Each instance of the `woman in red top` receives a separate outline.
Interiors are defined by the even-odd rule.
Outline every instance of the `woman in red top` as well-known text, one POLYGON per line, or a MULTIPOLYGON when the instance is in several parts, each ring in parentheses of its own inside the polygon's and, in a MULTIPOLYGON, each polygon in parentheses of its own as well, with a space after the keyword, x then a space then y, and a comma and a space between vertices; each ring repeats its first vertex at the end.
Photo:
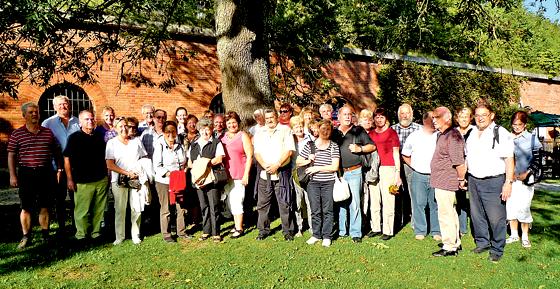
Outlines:
POLYGON ((377 108, 374 113, 374 119, 375 129, 369 131, 369 135, 376 145, 380 160, 379 177, 379 181, 370 188, 371 210, 371 228, 374 236, 381 233, 381 210, 383 215, 382 240, 389 240, 394 234, 395 195, 391 194, 389 187, 393 185, 400 186, 401 182, 400 175, 400 164, 399 139, 397 133, 388 125, 387 114, 384 108, 377 108))
POLYGON ((230 111, 225 116, 227 131, 220 139, 224 147, 226 156, 224 160, 225 165, 231 179, 224 189, 227 195, 231 212, 234 217, 234 223, 235 227, 232 231, 232 238, 239 238, 243 233, 243 204, 245 193, 245 187, 248 183, 249 179, 249 174, 252 163, 253 149, 250 137, 246 132, 239 130, 240 117, 236 112, 230 111))

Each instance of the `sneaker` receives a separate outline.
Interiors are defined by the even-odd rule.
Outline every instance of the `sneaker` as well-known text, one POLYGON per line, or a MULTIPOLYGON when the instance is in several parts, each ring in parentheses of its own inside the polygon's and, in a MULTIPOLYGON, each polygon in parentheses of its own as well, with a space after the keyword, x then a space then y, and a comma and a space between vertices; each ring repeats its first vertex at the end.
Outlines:
POLYGON ((306 242, 307 244, 312 245, 318 242, 319 241, 321 240, 313 236, 309 238, 306 242))
POLYGON ((526 248, 530 248, 531 247, 531 243, 527 238, 526 240, 522 240, 522 247, 526 248))
POLYGON ((425 236, 423 235, 416 235, 415 238, 417 240, 424 240, 425 238, 425 236))
POLYGON ((139 238, 132 238, 132 240, 133 244, 138 245, 143 241, 139 238))
POLYGON ((23 237, 19 243, 17 247, 18 250, 21 250, 31 245, 31 241, 29 237, 25 236, 23 236, 23 237))
POLYGON ((441 235, 434 235, 433 238, 435 241, 441 241, 442 239, 441 235))
POLYGON ((114 246, 118 246, 118 245, 122 244, 123 240, 115 240, 113 243, 114 246))
POLYGON ((506 239, 506 244, 510 244, 516 242, 520 241, 519 240, 519 237, 514 237, 510 236, 510 237, 506 239))
POLYGON ((331 243, 331 240, 329 239, 323 239, 322 244, 323 247, 330 247, 331 243))
POLYGON ((296 238, 302 237, 303 235, 301 231, 298 231, 295 235, 296 238))

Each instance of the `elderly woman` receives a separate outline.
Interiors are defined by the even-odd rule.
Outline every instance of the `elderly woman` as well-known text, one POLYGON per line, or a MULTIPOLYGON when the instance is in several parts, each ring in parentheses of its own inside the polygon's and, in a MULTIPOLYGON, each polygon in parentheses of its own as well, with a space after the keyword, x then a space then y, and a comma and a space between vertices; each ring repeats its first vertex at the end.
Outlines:
MULTIPOLYGON (((130 197, 131 205, 131 235, 134 244, 139 244, 141 241, 140 237, 141 209, 132 205, 134 189, 118 185, 119 174, 127 176, 132 179, 139 178, 141 172, 139 160, 147 155, 146 151, 141 142, 140 138, 131 138, 128 131, 129 125, 124 117, 115 118, 114 125, 115 129, 118 134, 115 138, 110 139, 107 144, 105 157, 108 169, 111 171, 111 186, 114 197, 115 215, 115 238, 114 245, 118 245, 122 243, 125 238, 125 221, 127 205, 130 197)), ((137 126, 137 123, 131 123, 137 126)))
MULTIPOLYGON (((467 195, 467 191, 461 189, 456 192, 456 206, 458 210, 460 227, 460 235, 461 237, 467 233, 468 231, 467 225, 468 213, 470 211, 469 202, 467 195)), ((472 109, 469 107, 464 107, 456 111, 455 120, 458 125, 456 128, 461 134, 464 140, 468 138, 474 127, 474 125, 472 125, 473 115, 472 109)))
POLYGON ((208 182, 209 177, 211 179, 209 170, 214 166, 221 164, 222 160, 225 155, 222 143, 217 139, 212 137, 213 129, 212 119, 204 118, 198 122, 197 126, 200 136, 196 141, 192 143, 187 153, 189 166, 192 172, 192 181, 196 188, 202 214, 203 233, 199 239, 201 241, 208 239, 211 235, 214 242, 221 242, 219 219, 220 193, 217 186, 212 181, 208 182), (203 173, 199 174, 195 171, 202 171, 203 173))
POLYGON ((106 142, 111 139, 118 135, 118 133, 115 129, 115 123, 114 125, 115 117, 115 112, 113 108, 109 106, 105 106, 102 110, 103 119, 103 123, 95 128, 96 133, 99 133, 104 136, 105 143, 106 142))
POLYGON ((507 244, 519 241, 518 228, 520 222, 522 234, 521 239, 521 245, 526 248, 532 247, 528 235, 529 229, 533 219, 530 210, 532 200, 534 192, 534 187, 525 185, 523 181, 530 177, 529 166, 535 156, 532 152, 543 148, 537 137, 526 131, 526 126, 528 118, 528 114, 522 110, 514 113, 511 119, 512 131, 514 138, 515 172, 515 181, 512 185, 512 189, 510 197, 507 201, 506 206, 507 219, 509 222, 511 232, 510 237, 505 240, 507 244))
POLYGON ((182 143, 186 151, 191 146, 189 145, 198 139, 200 135, 197 129, 198 118, 191 114, 187 116, 186 123, 186 132, 184 137, 182 141, 182 143))
MULTIPOLYGON (((309 200, 308 195, 305 189, 298 182, 294 181, 294 185, 296 196, 296 210, 295 212, 296 222, 298 226, 298 234, 297 232, 296 237, 302 236, 303 224, 303 209, 302 202, 305 206, 305 210, 307 213, 308 228, 312 231, 312 222, 311 209, 309 205, 309 200)), ((292 130, 294 137, 294 142, 296 145, 296 150, 297 154, 292 154, 292 167, 297 168, 297 157, 307 143, 312 142, 310 135, 304 133, 304 121, 301 116, 295 116, 290 119, 290 126, 292 130)))
POLYGON ((253 148, 250 137, 246 132, 240 131, 239 126, 241 121, 239 115, 233 111, 229 111, 225 116, 227 131, 220 139, 224 147, 226 156, 224 160, 225 166, 228 172, 230 179, 228 183, 224 188, 225 192, 228 197, 229 206, 234 219, 234 227, 231 237, 236 239, 244 234, 243 224, 243 205, 245 194, 245 188, 248 184, 250 171, 253 157, 253 148))
POLYGON ((313 162, 312 166, 306 169, 307 173, 312 174, 307 189, 309 197, 311 209, 313 235, 306 243, 311 245, 316 243, 322 239, 322 246, 327 247, 331 246, 331 240, 333 232, 334 221, 333 196, 333 189, 337 171, 339 167, 340 153, 338 145, 330 139, 333 128, 331 120, 321 120, 319 123, 319 137, 313 142, 307 142, 301 151, 297 159, 297 164, 301 166, 313 162), (311 154, 313 145, 315 148, 315 154, 311 154))
POLYGON ((170 178, 171 172, 176 171, 184 172, 186 165, 186 155, 183 146, 177 142, 177 124, 172 121, 165 121, 163 128, 163 138, 159 138, 156 145, 154 147, 153 162, 155 174, 155 184, 160 205, 160 227, 164 242, 175 242, 170 229, 170 219, 172 215, 170 211, 170 206, 175 207, 177 238, 191 239, 193 237, 186 233, 185 218, 185 210, 179 200, 171 204, 170 201, 170 194, 175 192, 169 192, 170 184, 170 178))

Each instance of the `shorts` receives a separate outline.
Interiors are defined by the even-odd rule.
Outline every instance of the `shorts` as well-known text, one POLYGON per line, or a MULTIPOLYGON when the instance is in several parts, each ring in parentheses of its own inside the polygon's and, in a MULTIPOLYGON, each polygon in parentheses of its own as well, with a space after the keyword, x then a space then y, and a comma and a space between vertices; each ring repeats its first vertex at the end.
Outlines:
POLYGON ((39 167, 35 168, 27 167, 19 167, 18 176, 19 196, 21 204, 21 209, 28 211, 33 211, 39 208, 49 208, 51 205, 55 195, 54 192, 56 180, 56 176, 52 168, 53 167, 39 167))

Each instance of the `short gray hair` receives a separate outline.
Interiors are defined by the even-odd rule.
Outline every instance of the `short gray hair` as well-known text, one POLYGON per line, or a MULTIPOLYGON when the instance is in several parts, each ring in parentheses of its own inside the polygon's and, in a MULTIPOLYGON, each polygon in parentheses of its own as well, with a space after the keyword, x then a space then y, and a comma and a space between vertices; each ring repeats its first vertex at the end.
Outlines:
POLYGON ((36 104, 38 103, 32 102, 29 102, 25 103, 21 106, 22 116, 26 117, 25 116, 26 112, 29 107, 34 107, 38 109, 40 107, 36 104))
POLYGON ((65 101, 68 103, 70 103, 70 101, 68 97, 64 95, 57 95, 56 97, 55 95, 52 101, 53 105, 56 106, 57 102, 64 100, 65 101))
POLYGON ((199 131, 204 128, 209 127, 211 130, 213 127, 213 123, 211 119, 206 117, 203 117, 203 118, 199 120, 196 126, 199 131))

